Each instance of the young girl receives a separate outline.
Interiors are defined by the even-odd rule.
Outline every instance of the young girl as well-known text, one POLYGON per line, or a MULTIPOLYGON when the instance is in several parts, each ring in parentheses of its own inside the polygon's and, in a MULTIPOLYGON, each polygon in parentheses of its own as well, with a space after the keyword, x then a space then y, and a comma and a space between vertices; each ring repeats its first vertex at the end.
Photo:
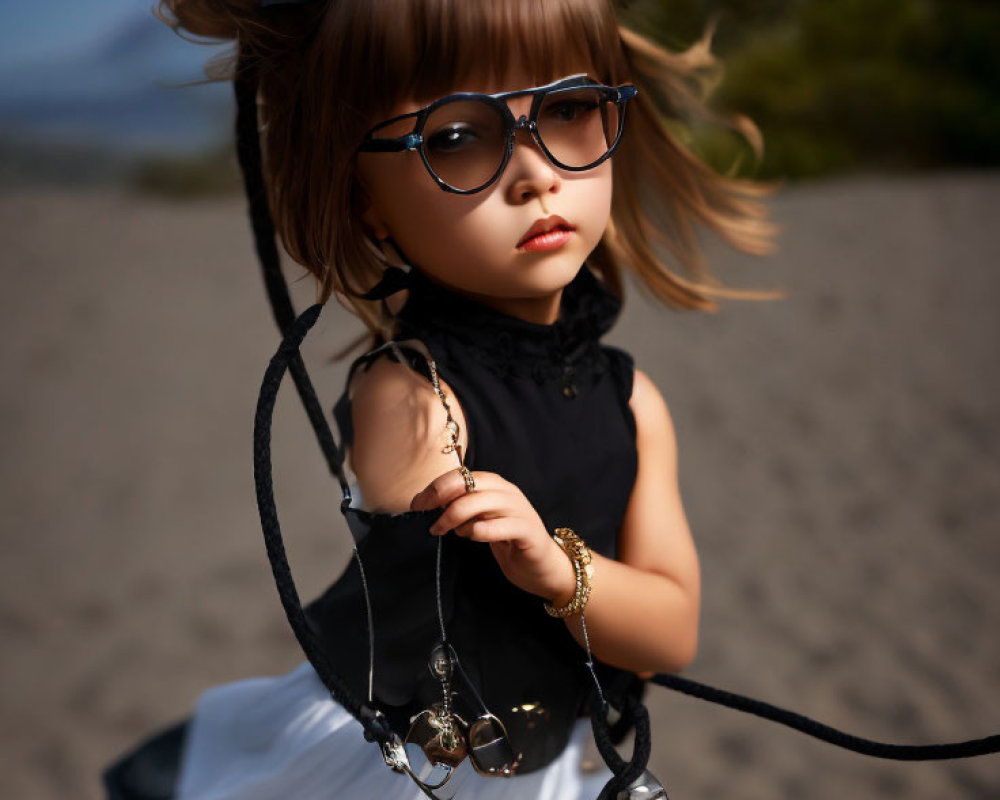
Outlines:
MULTIPOLYGON (((706 227, 740 250, 763 253, 770 238, 755 185, 715 174, 679 142, 686 125, 706 121, 729 125, 756 140, 749 122, 715 119, 699 98, 714 65, 705 41, 675 55, 620 25, 610 0, 164 0, 160 12, 175 28, 210 37, 235 38, 256 63, 265 172, 270 210, 286 251, 316 277, 320 303, 335 295, 372 333, 369 351, 355 361, 335 412, 355 484, 354 502, 371 525, 359 558, 306 612, 332 662, 359 697, 370 696, 424 764, 425 784, 445 774, 444 794, 470 798, 595 798, 611 773, 580 768, 592 682, 583 665, 588 647, 609 701, 642 690, 637 676, 683 670, 695 655, 699 607, 699 564, 678 493, 675 440, 665 400, 627 353, 599 342, 620 313, 623 269, 673 307, 708 310, 724 291, 708 276, 698 245, 696 226, 706 227), (488 743, 509 744, 509 756, 494 765, 475 737, 485 729, 488 743), (370 658, 366 604, 373 620, 374 649, 370 658), (669 269, 663 251, 687 276, 669 269)), ((176 795, 185 798, 420 798, 425 790, 389 768, 352 715, 332 699, 308 662, 286 676, 244 681, 205 692, 187 729, 176 795)))

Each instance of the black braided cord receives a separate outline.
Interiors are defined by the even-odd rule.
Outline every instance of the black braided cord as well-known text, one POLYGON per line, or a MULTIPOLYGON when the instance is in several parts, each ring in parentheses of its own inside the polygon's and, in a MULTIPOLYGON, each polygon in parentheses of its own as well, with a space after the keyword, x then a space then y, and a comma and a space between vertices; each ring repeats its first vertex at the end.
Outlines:
POLYGON ((602 704, 600 698, 595 695, 591 708, 591 720, 595 743, 602 757, 613 774, 598 796, 597 800, 614 800, 637 778, 646 770, 651 751, 651 735, 648 711, 639 699, 628 696, 624 699, 620 719, 610 727, 607 718, 607 706, 602 704), (618 753, 614 745, 616 738, 613 728, 635 729, 632 759, 627 762, 618 753))
POLYGON ((277 393, 286 369, 290 372, 330 471, 336 476, 346 499, 351 495, 342 467, 343 457, 336 445, 299 352, 299 345, 318 317, 322 307, 318 304, 307 309, 297 320, 282 272, 263 176, 257 117, 257 81, 255 64, 241 47, 234 83, 237 106, 236 125, 237 155, 244 181, 256 251, 262 267, 268 296, 276 322, 284 338, 264 375, 256 411, 254 429, 254 478, 259 512, 269 561, 285 614, 302 649, 331 695, 364 726, 366 739, 386 743, 393 734, 385 720, 374 708, 358 700, 334 670, 305 616, 287 561, 274 499, 270 443, 271 426, 277 393))
MULTIPOLYGON (((237 105, 236 135, 238 159, 243 176, 255 244, 273 314, 284 338, 264 375, 256 411, 254 430, 254 471, 257 500, 267 552, 282 606, 302 650, 333 697, 364 726, 366 739, 385 744, 393 735, 383 715, 356 698, 334 669, 306 618, 288 565, 274 499, 270 441, 275 400, 285 372, 289 370, 331 473, 337 477, 346 498, 351 497, 342 467, 343 454, 337 447, 299 352, 300 344, 317 319, 323 306, 316 303, 296 318, 280 265, 280 260, 263 177, 256 102, 257 87, 256 64, 241 47, 234 83, 237 105)), ((954 743, 923 745, 900 745, 877 742, 848 734, 786 709, 674 675, 658 674, 651 679, 654 684, 785 725, 838 747, 879 758, 906 761, 944 760, 973 757, 1000 752, 1000 735, 954 743)), ((638 698, 625 698, 619 721, 609 727, 606 708, 595 698, 591 717, 597 747, 613 774, 597 800, 614 800, 646 769, 651 749, 650 723, 647 710, 638 698), (636 733, 632 759, 625 761, 613 747, 625 730, 635 728, 636 733)))
POLYGON ((706 685, 677 675, 659 674, 650 679, 657 685, 730 708, 754 715, 786 726, 810 736, 851 751, 878 758, 903 761, 947 760, 974 757, 1000 752, 1000 734, 961 742, 925 745, 900 745, 874 741, 843 732, 800 714, 758 700, 706 685))
MULTIPOLYGON (((234 84, 237 103, 236 127, 237 155, 243 177, 257 254, 262 267, 265 285, 274 317, 280 331, 285 335, 295 319, 295 313, 281 269, 279 254, 262 171, 262 157, 258 132, 257 105, 257 80, 255 66, 245 51, 241 48, 234 84)), ((338 480, 345 496, 349 496, 349 489, 342 469, 343 455, 337 447, 298 350, 290 355, 289 366, 295 385, 330 471, 338 480)))
POLYGON ((305 615, 291 573, 284 547, 274 498, 271 453, 271 428, 275 402, 282 379, 292 360, 299 357, 298 348, 306 332, 312 327, 323 307, 318 304, 310 307, 291 325, 277 352, 270 362, 264 376, 256 410, 254 428, 254 475, 258 507, 268 556, 281 602, 288 620, 303 651, 334 699, 352 714, 365 728, 366 739, 383 743, 392 738, 392 732, 384 718, 374 709, 358 700, 334 670, 305 615))

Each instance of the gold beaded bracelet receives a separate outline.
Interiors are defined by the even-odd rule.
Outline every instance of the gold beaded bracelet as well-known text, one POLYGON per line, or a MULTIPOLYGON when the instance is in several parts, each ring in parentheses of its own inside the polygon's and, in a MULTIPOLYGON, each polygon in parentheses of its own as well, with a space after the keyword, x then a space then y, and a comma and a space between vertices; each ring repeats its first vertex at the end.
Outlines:
POLYGON ((561 608, 557 608, 548 602, 544 603, 545 610, 551 617, 562 618, 582 612, 589 598, 591 587, 591 578, 593 574, 592 557, 589 549, 583 541, 571 528, 555 528, 553 538, 556 543, 570 559, 573 564, 576 578, 576 584, 574 594, 568 603, 561 608))

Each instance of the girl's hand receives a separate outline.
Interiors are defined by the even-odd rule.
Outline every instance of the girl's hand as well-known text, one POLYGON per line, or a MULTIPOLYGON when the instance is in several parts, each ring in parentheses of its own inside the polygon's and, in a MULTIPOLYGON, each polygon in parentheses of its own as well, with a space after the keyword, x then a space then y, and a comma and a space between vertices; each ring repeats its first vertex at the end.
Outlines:
POLYGON ((489 543, 495 559, 507 578, 519 588, 542 597, 557 605, 562 605, 569 601, 575 591, 575 575, 571 561, 553 540, 536 511, 518 487, 495 473, 480 471, 472 472, 476 487, 475 491, 467 492, 462 474, 456 468, 438 476, 411 500, 410 510, 426 510, 445 506, 440 518, 429 529, 433 535, 442 535, 452 529, 457 535, 476 541, 489 543))

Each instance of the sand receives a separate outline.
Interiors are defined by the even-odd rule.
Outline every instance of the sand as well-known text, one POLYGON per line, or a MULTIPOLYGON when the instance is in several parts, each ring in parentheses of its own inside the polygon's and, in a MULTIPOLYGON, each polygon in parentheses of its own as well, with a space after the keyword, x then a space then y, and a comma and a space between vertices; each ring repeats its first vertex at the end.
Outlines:
MULTIPOLYGON (((788 298, 776 303, 728 303, 715 315, 680 314, 656 307, 632 287, 625 316, 608 340, 629 349, 664 393, 678 430, 682 492, 702 559, 704 590, 700 651, 687 675, 786 706, 862 735, 913 745, 1000 733, 1000 270, 1000 173, 908 177, 867 175, 785 189, 770 205, 784 229, 780 252, 762 261, 711 246, 716 272, 733 285, 785 288, 788 298)), ((279 608, 263 551, 251 480, 251 421, 260 377, 277 340, 254 262, 242 198, 180 204, 116 191, 39 188, 0 195, 0 241, 3 257, 0 419, 3 523, 0 529, 0 633, 3 643, 0 703, 0 797, 16 800, 99 798, 99 768, 137 738, 187 713, 201 690, 215 683, 291 669, 302 659, 279 608)), ((851 754, 761 721, 653 687, 654 769, 675 799, 1000 798, 1000 756, 950 763, 898 764, 851 754)), ((349 549, 331 482, 292 391, 283 392, 274 436, 278 502, 296 576, 307 598, 339 573, 349 549)), ((325 358, 359 328, 345 312, 327 310, 305 351, 325 406, 339 394, 345 367, 325 358)), ((305 280, 295 288, 300 309, 312 300, 305 280)))

